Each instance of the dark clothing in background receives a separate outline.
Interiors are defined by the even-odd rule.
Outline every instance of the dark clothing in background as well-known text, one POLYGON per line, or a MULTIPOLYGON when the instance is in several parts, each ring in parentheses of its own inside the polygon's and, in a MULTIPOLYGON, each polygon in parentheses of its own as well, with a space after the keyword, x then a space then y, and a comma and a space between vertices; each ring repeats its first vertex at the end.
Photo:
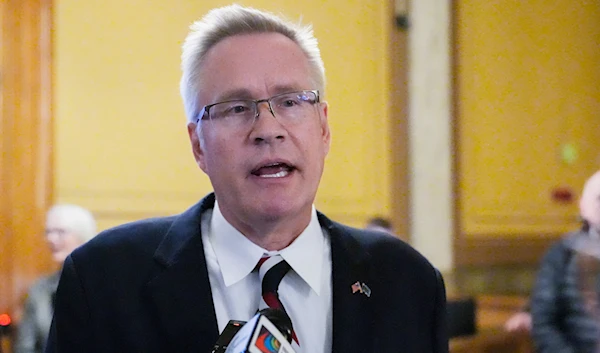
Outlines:
MULTIPOLYGON (((598 323, 586 305, 582 291, 582 262, 590 260, 576 251, 576 242, 589 236, 585 230, 581 230, 566 235, 547 252, 543 259, 536 281, 530 304, 533 322, 532 336, 538 353, 597 353, 596 348, 600 334, 598 323)), ((596 298, 598 293, 596 286, 595 291, 596 298)), ((598 282, 598 275, 594 280, 598 282)))
POLYGON ((17 332, 13 348, 14 353, 42 353, 49 333, 52 320, 55 293, 58 285, 60 272, 51 275, 41 278, 32 285, 28 292, 24 308, 24 313, 22 319, 17 328, 17 332))

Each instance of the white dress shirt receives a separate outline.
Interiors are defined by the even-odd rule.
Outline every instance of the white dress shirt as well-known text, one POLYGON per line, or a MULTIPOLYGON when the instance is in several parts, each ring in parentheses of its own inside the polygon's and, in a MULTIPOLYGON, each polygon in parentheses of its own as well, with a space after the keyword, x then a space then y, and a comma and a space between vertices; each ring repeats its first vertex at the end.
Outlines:
POLYGON ((219 331, 222 332, 229 320, 240 320, 247 321, 255 315, 259 306, 261 294, 261 285, 257 271, 252 272, 260 258, 265 254, 272 255, 279 254, 292 267, 279 285, 279 297, 292 321, 300 346, 293 344, 296 353, 330 353, 332 349, 332 303, 331 246, 329 238, 319 224, 314 206, 310 223, 292 244, 280 251, 268 251, 253 243, 223 218, 216 201, 213 211, 202 215, 202 238, 219 331))

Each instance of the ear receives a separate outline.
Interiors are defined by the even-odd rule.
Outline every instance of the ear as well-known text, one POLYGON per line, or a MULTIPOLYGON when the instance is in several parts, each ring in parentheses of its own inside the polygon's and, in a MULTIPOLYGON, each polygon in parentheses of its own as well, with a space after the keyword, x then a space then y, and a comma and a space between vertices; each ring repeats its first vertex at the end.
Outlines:
POLYGON ((319 112, 322 136, 325 147, 325 155, 327 155, 329 151, 331 142, 331 133, 328 122, 328 106, 327 102, 321 102, 319 105, 319 112))
POLYGON ((206 165, 204 152, 202 147, 200 141, 199 135, 201 132, 197 124, 193 123, 189 123, 187 126, 188 132, 193 154, 197 164, 200 168, 202 170, 206 173, 206 165))

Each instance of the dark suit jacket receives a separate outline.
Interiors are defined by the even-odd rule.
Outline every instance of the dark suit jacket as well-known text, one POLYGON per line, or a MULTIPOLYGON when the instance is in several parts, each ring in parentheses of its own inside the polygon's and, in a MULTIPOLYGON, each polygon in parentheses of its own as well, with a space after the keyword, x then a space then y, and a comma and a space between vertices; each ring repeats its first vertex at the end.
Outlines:
MULTIPOLYGON (((178 216, 146 220, 125 225, 106 231, 72 253, 65 262, 56 297, 56 308, 46 353, 138 352, 142 353, 210 352, 219 335, 201 237, 201 212, 214 206, 214 195, 209 195, 198 204, 178 216)), ((332 253, 333 353, 448 353, 448 343, 445 322, 445 293, 441 275, 425 258, 399 239, 382 233, 354 229, 334 222, 319 213, 320 224, 330 233, 332 253), (357 280, 371 288, 370 298, 360 293, 353 293, 351 287, 357 280)))

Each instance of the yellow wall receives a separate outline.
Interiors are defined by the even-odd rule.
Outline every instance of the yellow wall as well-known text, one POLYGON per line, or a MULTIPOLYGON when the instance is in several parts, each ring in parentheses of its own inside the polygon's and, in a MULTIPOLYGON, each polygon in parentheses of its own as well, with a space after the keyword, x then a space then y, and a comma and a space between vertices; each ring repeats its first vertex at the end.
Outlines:
MULTIPOLYGON (((115 0, 56 0, 55 5, 54 59, 55 193, 57 202, 72 202, 90 208, 98 218, 101 229, 132 220, 183 211, 211 190, 208 179, 195 165, 188 145, 183 108, 178 92, 180 46, 187 32, 188 25, 211 8, 230 3, 225 1, 175 0, 171 1, 115 0)), ((390 4, 386 1, 359 0, 350 2, 342 0, 273 1, 257 0, 239 3, 283 13, 294 20, 302 15, 306 22, 312 22, 320 43, 328 80, 327 99, 330 105, 330 122, 333 133, 333 144, 317 200, 317 207, 335 219, 359 226, 372 214, 389 215, 391 181, 388 98, 389 86, 388 27, 392 18, 390 4)))
POLYGON ((600 2, 560 0, 550 2, 543 0, 519 1, 487 1, 472 0, 456 2, 456 74, 459 163, 461 233, 471 236, 495 234, 514 235, 560 233, 577 227, 577 199, 585 179, 600 167, 600 47, 600 2), (573 201, 569 203, 557 202, 550 197, 555 188, 566 188, 573 191, 573 201), (563 158, 565 146, 573 146, 574 158, 563 158))

